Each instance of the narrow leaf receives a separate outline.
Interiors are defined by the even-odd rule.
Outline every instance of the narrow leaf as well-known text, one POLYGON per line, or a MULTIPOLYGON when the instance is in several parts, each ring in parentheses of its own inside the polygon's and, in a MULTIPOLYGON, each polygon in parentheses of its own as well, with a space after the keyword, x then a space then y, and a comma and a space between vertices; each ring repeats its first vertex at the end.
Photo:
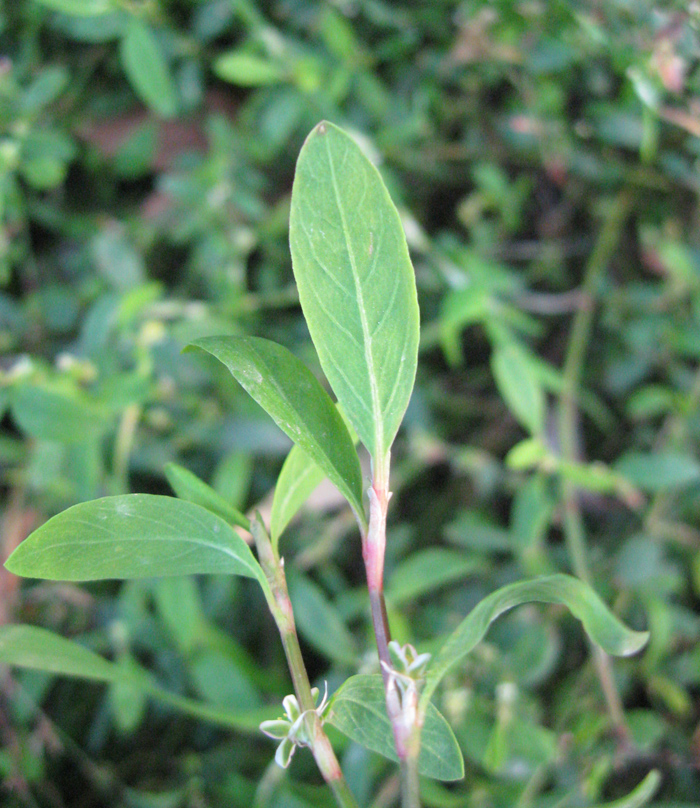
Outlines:
MULTIPOLYGON (((355 675, 346 680, 333 697, 328 721, 340 731, 357 743, 390 759, 398 762, 392 728, 387 716, 384 687, 382 677, 378 675, 355 675)), ((461 779, 464 775, 464 765, 461 752, 452 730, 443 716, 432 704, 428 704, 425 720, 421 736, 421 746, 418 764, 420 774, 436 779, 449 781, 461 779)))
POLYGON ((641 808, 649 802, 657 791, 661 781, 661 776, 658 770, 651 770, 638 786, 634 790, 624 797, 610 802, 593 806, 593 808, 641 808))
POLYGON ((347 429, 336 407, 321 385, 304 364, 285 348, 271 341, 259 338, 226 336, 200 339, 193 344, 210 353, 222 362, 244 388, 271 416, 282 430, 312 458, 347 499, 360 519, 364 519, 362 503, 362 480, 358 457, 347 429))
POLYGON ((7 569, 17 575, 54 580, 124 579, 189 574, 235 574, 254 578, 266 585, 262 571, 245 542, 226 522, 198 505, 169 497, 140 494, 104 498, 76 505, 53 517, 29 536, 12 554, 6 563, 7 569))
POLYGON ((445 548, 427 548, 409 556, 392 571, 387 588, 387 598, 394 606, 434 591, 443 586, 478 572, 483 572, 486 566, 482 557, 470 556, 445 548))
POLYGON ((545 399, 544 392, 527 353, 516 342, 509 342, 494 349, 491 360, 492 371, 499 390, 509 408, 521 424, 533 435, 540 435, 544 429, 545 407, 545 399))
POLYGON ((284 79, 284 71, 279 65, 267 59, 239 50, 222 53, 214 62, 213 69, 217 76, 226 81, 239 86, 249 87, 276 84, 284 79))
POLYGON ((568 575, 556 574, 505 586, 483 599, 470 613, 452 634, 429 665, 426 675, 426 682, 421 698, 421 705, 427 703, 438 684, 449 669, 469 654, 485 635, 492 622, 503 613, 516 606, 526 603, 539 602, 565 605, 581 622, 592 640, 612 655, 626 656, 641 650, 648 638, 648 632, 631 631, 621 623, 588 585, 568 575))
POLYGON ((38 3, 52 10, 64 13, 68 15, 82 17, 91 17, 105 14, 114 9, 113 0, 37 0, 38 3))
POLYGON ((162 689, 147 672, 134 663, 128 666, 119 665, 108 661, 74 641, 62 637, 39 627, 23 625, 0 626, 0 664, 32 669, 65 676, 90 679, 103 682, 127 684, 180 711, 198 718, 223 726, 257 734, 260 722, 277 714, 280 710, 277 706, 253 710, 237 711, 215 707, 186 698, 162 689))
POLYGON ((136 93, 150 108, 163 117, 173 117, 177 111, 177 93, 167 60, 159 42, 151 28, 135 17, 131 17, 120 47, 120 57, 125 72, 136 93))
POLYGON ((285 460, 276 483, 270 520, 271 538, 276 547, 280 537, 290 522, 314 490, 324 479, 325 475, 318 465, 298 446, 294 446, 285 460))
POLYGON ((171 486, 179 498, 192 502, 210 511, 228 522, 239 526, 250 532, 250 522, 244 515, 230 505, 220 494, 194 474, 187 469, 175 463, 167 463, 164 469, 165 474, 171 486))
POLYGON ((38 627, 21 625, 7 625, 0 627, 0 662, 4 664, 43 671, 66 676, 90 679, 106 682, 116 681, 119 676, 119 668, 87 648, 75 642, 38 627))
POLYGON ((396 434, 409 401, 415 378, 419 332, 419 316, 414 275, 400 218, 378 172, 348 135, 326 121, 313 129, 299 155, 293 188, 290 219, 290 243, 294 269, 303 312, 325 373, 348 418, 376 462, 383 462, 396 434))

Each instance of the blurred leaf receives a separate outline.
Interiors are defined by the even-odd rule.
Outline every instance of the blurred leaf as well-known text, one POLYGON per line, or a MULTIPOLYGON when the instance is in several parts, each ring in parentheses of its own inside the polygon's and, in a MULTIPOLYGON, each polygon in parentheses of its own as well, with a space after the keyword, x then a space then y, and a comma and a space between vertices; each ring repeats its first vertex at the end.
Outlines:
POLYGON ((309 135, 297 161, 290 215, 290 242, 294 271, 304 315, 325 373, 350 423, 377 463, 384 463, 409 401, 415 378, 419 330, 419 318, 414 275, 400 218, 378 172, 348 135, 328 122, 321 123, 309 135))
POLYGON ((82 16, 87 17, 101 15, 113 10, 114 6, 112 0, 34 0, 40 4, 55 11, 58 11, 69 15, 82 16))
POLYGON ((274 62, 240 50, 235 50, 220 55, 215 61, 213 67, 214 71, 219 78, 239 86, 252 87, 280 83, 284 78, 284 70, 274 62))
POLYGON ((103 432, 109 423, 106 411, 85 397, 76 393, 71 394, 63 390, 32 383, 22 383, 12 390, 12 415, 18 426, 33 438, 64 443, 85 442, 103 432))
POLYGON ((198 505, 165 496, 134 494, 104 498, 76 505, 55 516, 31 534, 12 554, 6 563, 7 569, 17 575, 55 580, 90 580, 152 577, 165 575, 212 574, 232 574, 255 578, 265 587, 264 575, 246 543, 226 522, 198 505))
POLYGON ((288 574, 288 584, 298 630, 307 642, 328 658, 353 667, 357 658, 357 649, 354 639, 340 617, 335 607, 318 586, 307 577, 297 572, 288 574))
POLYGON ((210 511, 231 524, 237 525, 249 531, 250 523, 246 517, 230 505, 211 487, 186 468, 174 463, 167 463, 164 468, 164 472, 168 481, 178 497, 196 504, 210 511))
POLYGON ((448 670, 470 653, 485 635, 491 623, 507 610, 524 603, 541 602, 565 605, 583 625, 590 638, 609 654, 625 656, 636 653, 647 643, 648 632, 633 631, 624 626, 612 613, 589 586, 570 576, 559 574, 508 585, 489 595, 476 606, 452 634, 429 664, 426 674, 426 683, 420 702, 426 703, 448 670))
POLYGON ((482 558, 473 557, 445 548, 427 548, 412 554, 393 569, 389 577, 386 594, 387 600, 395 606, 434 591, 445 585, 485 570, 485 564, 482 558))
POLYGON ((544 392, 527 353, 515 341, 495 347, 492 354, 491 363, 493 374, 499 390, 509 408, 524 427, 534 436, 541 435, 544 429, 545 409, 546 405, 544 392))
POLYGON ((203 720, 241 731, 257 734, 260 722, 275 715, 279 707, 237 711, 214 708, 166 691, 156 684, 149 674, 136 665, 120 666, 106 660, 75 642, 38 627, 23 625, 0 625, 0 663, 73 677, 91 679, 104 682, 122 682, 139 689, 160 701, 178 710, 203 720))
POLYGON ((617 472, 628 479, 633 483, 646 491, 655 492, 677 487, 689 485, 700 480, 700 464, 693 456, 679 453, 654 453, 628 452, 615 463, 614 467, 617 472))
POLYGON ((136 16, 132 16, 121 41, 120 50, 121 61, 126 74, 136 93, 153 111, 165 118, 172 117, 177 113, 178 104, 177 91, 168 63, 153 29, 139 20, 136 16))
MULTIPOLYGON (((382 677, 378 675, 355 675, 346 680, 332 697, 328 722, 354 741, 398 763, 392 728, 386 712, 385 692, 382 677)), ((464 765, 462 755, 451 728, 444 718, 432 704, 428 704, 421 740, 419 771, 422 775, 440 780, 458 780, 464 776, 464 765)))
POLYGON ((345 424, 327 393, 306 366, 288 350, 268 340, 252 337, 211 337, 196 341, 193 345, 213 355, 228 367, 234 377, 244 388, 271 416, 277 425, 317 463, 350 503, 359 519, 363 518, 361 474, 358 457, 345 424))
POLYGON ((155 583, 154 590, 154 599, 158 614, 176 642, 179 649, 186 654, 194 648, 200 634, 204 621, 204 617, 198 589, 195 580, 190 577, 171 576, 158 579, 155 583))

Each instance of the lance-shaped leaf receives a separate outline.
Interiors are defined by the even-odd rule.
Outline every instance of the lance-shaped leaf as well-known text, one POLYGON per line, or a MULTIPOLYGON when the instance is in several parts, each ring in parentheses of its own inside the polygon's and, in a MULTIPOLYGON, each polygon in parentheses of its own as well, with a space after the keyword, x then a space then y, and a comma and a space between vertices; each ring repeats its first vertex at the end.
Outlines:
MULTIPOLYGON (((378 675, 357 675, 348 678, 333 696, 327 721, 355 742, 392 760, 398 762, 392 727, 386 712, 386 699, 382 677, 378 675)), ((461 779, 464 775, 464 764, 461 752, 451 727, 433 704, 428 705, 422 732, 418 765, 420 774, 436 779, 449 781, 461 779)))
POLYGON ((419 332, 419 317, 414 274, 400 217, 378 172, 351 138, 329 122, 322 122, 311 132, 299 156, 292 193, 290 221, 290 246, 302 309, 324 371, 352 426, 377 463, 383 461, 395 437, 409 401, 415 378, 419 332))
POLYGON ((261 721, 277 713, 278 707, 241 711, 233 711, 212 706, 172 693, 161 688, 149 673, 135 664, 122 665, 111 662, 76 642, 39 627, 23 625, 8 625, 0 627, 0 664, 32 669, 65 676, 130 686, 182 712, 218 725, 256 734, 261 721))
POLYGON ((359 461, 351 438, 336 407, 319 382, 303 363, 283 346, 262 338, 226 336, 203 338, 192 344, 210 353, 222 362, 255 401, 263 407, 283 431, 313 459, 346 498, 360 519, 364 520, 362 501, 362 481, 359 461))
POLYGON ((207 509, 229 522, 250 531, 250 522, 246 516, 233 507, 214 489, 186 468, 172 462, 165 465, 164 471, 169 483, 179 498, 195 503, 207 509))
POLYGON ((165 496, 135 494, 103 498, 76 505, 53 517, 31 534, 12 554, 6 563, 7 569, 17 575, 54 580, 124 579, 189 574, 234 574, 254 578, 266 589, 267 584, 263 572, 246 544, 227 522, 196 504, 165 496))
POLYGON ((314 490, 324 479, 325 475, 318 465, 298 446, 294 446, 285 460, 276 483, 270 519, 270 527, 272 543, 277 546, 280 537, 290 522, 314 490))
POLYGON ((426 673, 426 682, 421 697, 422 708, 428 702, 438 683, 450 668, 469 654, 485 635, 492 622, 507 610, 524 603, 537 602, 560 604, 566 606, 576 618, 580 620, 591 639, 611 655, 626 656, 639 651, 648 640, 648 632, 631 631, 617 619, 590 586, 571 576, 556 574, 505 586, 483 599, 469 614, 452 634, 428 666, 426 673))

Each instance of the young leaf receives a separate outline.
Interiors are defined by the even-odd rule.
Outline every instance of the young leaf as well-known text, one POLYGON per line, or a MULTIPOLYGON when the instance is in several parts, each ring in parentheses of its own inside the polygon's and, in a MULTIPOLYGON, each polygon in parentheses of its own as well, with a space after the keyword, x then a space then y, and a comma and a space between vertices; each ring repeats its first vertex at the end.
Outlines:
POLYGON ((136 93, 150 108, 163 117, 173 117, 177 111, 177 93, 167 60, 153 30, 134 16, 130 20, 120 46, 120 55, 123 68, 136 93))
POLYGON ((141 494, 107 497, 76 505, 53 517, 31 534, 11 555, 6 564, 8 570, 18 575, 53 580, 77 580, 122 579, 191 574, 234 574, 255 578, 265 587, 266 582, 261 569, 245 542, 226 522, 198 505, 170 497, 141 494))
POLYGON ((524 603, 539 602, 565 605, 582 623, 590 638, 611 655, 627 656, 641 650, 648 638, 648 632, 631 631, 621 623, 588 585, 568 575, 558 574, 516 583, 503 587, 485 598, 474 608, 447 640, 438 653, 431 661, 426 672, 426 682, 421 698, 421 705, 426 704, 440 681, 450 668, 469 654, 485 635, 491 623, 507 610, 524 603))
POLYGON ((203 338, 192 344, 218 358, 245 389, 271 416, 282 430, 312 458, 346 498, 360 519, 364 519, 362 503, 362 480, 358 457, 347 429, 333 402, 317 380, 304 364, 285 348, 271 341, 259 338, 226 336, 203 338))
MULTIPOLYGON (((335 693, 331 702, 328 722, 357 743, 398 763, 392 727, 386 712, 385 692, 382 677, 378 675, 356 675, 347 679, 335 693)), ((421 735, 421 745, 418 764, 420 774, 435 779, 449 781, 461 779, 464 775, 464 764, 461 751, 450 726, 438 710, 430 703, 427 707, 425 721, 421 735)))
POLYGON ((178 498, 192 502, 205 508, 228 522, 239 526, 250 532, 250 521, 236 509, 229 505, 227 501, 216 491, 187 469, 172 462, 167 464, 164 469, 166 477, 178 498))
POLYGON ((277 714, 279 707, 239 711, 224 709, 197 702, 162 689, 153 679, 149 673, 134 664, 125 666, 110 662, 75 642, 38 627, 25 625, 0 625, 0 664, 43 671, 50 673, 111 683, 122 683, 127 684, 180 711, 198 718, 223 726, 257 734, 260 722, 277 714))
POLYGON ((419 331, 419 316, 414 275, 400 218, 379 174, 352 139, 334 125, 324 121, 311 132, 299 156, 292 193, 290 220, 290 246, 302 309, 324 371, 349 420, 376 462, 384 462, 409 401, 415 379, 419 331))
POLYGON ((276 547, 280 537, 289 523, 315 489, 326 476, 318 465, 298 446, 294 446, 286 458, 278 477, 275 489, 270 520, 271 538, 273 543, 276 547))

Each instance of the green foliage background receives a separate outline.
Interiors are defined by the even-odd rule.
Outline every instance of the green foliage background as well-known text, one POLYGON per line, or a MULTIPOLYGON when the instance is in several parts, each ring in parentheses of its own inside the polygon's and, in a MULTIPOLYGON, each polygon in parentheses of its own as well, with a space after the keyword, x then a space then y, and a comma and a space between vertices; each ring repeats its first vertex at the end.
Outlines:
MULTIPOLYGON (((2 554, 7 555, 29 530, 65 507, 108 493, 171 493, 163 467, 175 461, 204 478, 233 507, 269 509, 271 485, 291 444, 217 362, 179 351, 194 339, 224 333, 276 338, 321 375, 299 309, 288 247, 289 201, 295 161, 308 130, 324 117, 349 130, 377 163, 401 211, 417 276, 423 326, 417 386, 395 449, 386 584, 395 636, 425 651, 495 587, 538 573, 572 570, 566 502, 581 509, 593 585, 626 623, 653 631, 643 654, 613 663, 629 731, 627 743, 614 736, 588 649, 576 623, 555 607, 521 609, 504 618, 436 697, 466 754, 466 779, 452 786, 422 782, 427 806, 591 806, 628 793, 652 766, 663 774, 654 806, 694 806, 699 792, 700 414, 700 172, 700 13, 696 4, 640 2, 296 0, 8 0, 0 11, 0 398, 0 468, 3 490, 2 554)), ((146 700, 123 684, 85 685, 37 674, 1 672, 3 801, 12 806, 322 806, 330 803, 307 754, 299 753, 287 775, 270 765, 274 747, 261 735, 222 731, 146 700)), ((0 573, 0 621, 34 623, 73 637, 124 665, 149 667, 166 690, 230 709, 277 704, 290 689, 279 640, 261 599, 244 580, 212 577, 84 586, 20 583, 0 573)), ((299 626, 312 675, 334 689, 352 672, 373 672, 374 654, 353 517, 329 488, 321 489, 281 539, 299 626)), ((336 736, 347 778, 362 804, 388 805, 395 789, 391 764, 336 736)))

